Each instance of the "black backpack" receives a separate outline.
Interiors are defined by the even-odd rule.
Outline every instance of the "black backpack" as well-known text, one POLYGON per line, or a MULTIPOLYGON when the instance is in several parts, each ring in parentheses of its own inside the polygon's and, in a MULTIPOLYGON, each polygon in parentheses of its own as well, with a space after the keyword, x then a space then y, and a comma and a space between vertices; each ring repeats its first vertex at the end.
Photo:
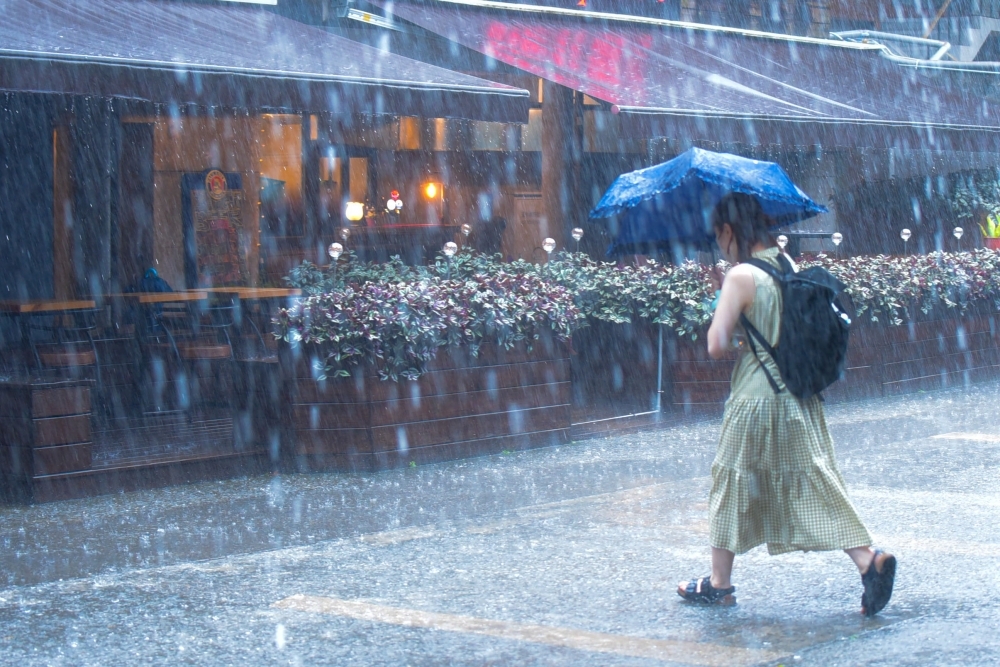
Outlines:
MULTIPOLYGON (((767 272, 778 284, 782 297, 779 341, 777 347, 772 347, 761 333, 741 314, 741 322, 746 330, 750 347, 756 358, 760 361, 755 339, 775 362, 786 387, 790 393, 802 400, 818 394, 844 375, 851 318, 848 312, 849 304, 844 285, 822 267, 814 267, 795 273, 790 261, 783 255, 778 255, 781 270, 763 260, 753 259, 746 262, 767 272)), ((767 367, 761 364, 775 393, 781 392, 778 384, 767 367)))

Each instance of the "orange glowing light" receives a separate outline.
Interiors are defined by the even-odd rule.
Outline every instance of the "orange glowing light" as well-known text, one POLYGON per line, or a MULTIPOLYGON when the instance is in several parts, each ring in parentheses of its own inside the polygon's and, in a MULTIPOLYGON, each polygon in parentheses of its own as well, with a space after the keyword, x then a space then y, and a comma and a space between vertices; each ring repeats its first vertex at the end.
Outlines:
POLYGON ((432 199, 436 198, 439 194, 439 188, 438 184, 431 182, 433 183, 427 183, 424 188, 424 193, 428 199, 432 199))

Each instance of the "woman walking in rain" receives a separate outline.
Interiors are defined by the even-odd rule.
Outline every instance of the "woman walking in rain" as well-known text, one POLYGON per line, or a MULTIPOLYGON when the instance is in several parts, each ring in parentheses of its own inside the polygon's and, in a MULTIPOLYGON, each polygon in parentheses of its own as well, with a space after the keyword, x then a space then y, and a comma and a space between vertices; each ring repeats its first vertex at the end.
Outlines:
MULTIPOLYGON (((871 547, 871 538, 847 496, 844 482, 836 463, 820 396, 800 400, 786 389, 775 362, 762 351, 760 358, 744 348, 736 363, 724 415, 720 441, 712 467, 712 488, 710 494, 710 538, 712 550, 712 575, 679 584, 678 595, 689 601, 714 604, 734 604, 736 594, 730 578, 735 556, 765 543, 771 556, 794 551, 844 550, 857 565, 863 583, 862 612, 870 617, 885 607, 891 597, 896 567, 896 557, 871 547), (771 385, 766 372, 778 383, 778 393, 771 385)), ((779 267, 777 248, 768 231, 772 224, 755 197, 733 192, 715 207, 712 222, 717 242, 725 259, 734 265, 725 276, 708 336, 708 352, 713 359, 723 358, 731 350, 731 342, 742 313, 772 346, 777 346, 782 305, 780 287, 766 271, 745 262, 754 257, 779 267)))

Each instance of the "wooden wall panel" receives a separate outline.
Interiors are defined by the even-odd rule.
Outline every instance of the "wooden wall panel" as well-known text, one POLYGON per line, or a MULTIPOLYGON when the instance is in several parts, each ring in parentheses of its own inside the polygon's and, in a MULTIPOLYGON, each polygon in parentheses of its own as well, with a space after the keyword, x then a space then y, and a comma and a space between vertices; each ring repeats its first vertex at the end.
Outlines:
POLYGON ((547 406, 513 410, 485 415, 471 415, 447 419, 434 419, 404 424, 381 426, 372 429, 372 443, 374 452, 401 451, 435 445, 551 430, 569 426, 569 406, 547 406))
POLYGON ((66 387, 62 388, 41 389, 31 392, 31 413, 34 418, 52 417, 79 414, 89 414, 91 410, 91 396, 89 387, 66 387))
POLYGON ((39 419, 34 419, 34 432, 33 445, 38 447, 86 442, 91 441, 91 419, 89 414, 39 419))
POLYGON ((37 447, 32 449, 32 471, 34 476, 50 475, 60 473, 80 471, 90 469, 92 462, 92 451, 91 442, 68 445, 48 447, 37 447))
POLYGON ((388 401, 372 402, 371 407, 371 423, 372 427, 420 421, 430 414, 440 419, 455 418, 467 415, 477 415, 505 412, 513 405, 565 405, 571 402, 571 383, 563 381, 538 385, 469 392, 459 394, 432 396, 417 396, 388 401))
POLYGON ((35 500, 39 479, 90 470, 92 463, 91 397, 89 381, 12 381, 0 383, 0 487, 0 496, 21 500, 35 500))
POLYGON ((293 405, 290 414, 295 437, 290 464, 299 469, 371 469, 431 458, 457 458, 485 453, 506 438, 531 438, 532 434, 545 434, 538 441, 552 442, 568 438, 571 394, 570 365, 566 348, 545 339, 530 350, 520 346, 509 351, 486 345, 475 358, 464 348, 441 350, 418 380, 381 381, 370 368, 355 372, 354 377, 314 381, 313 361, 305 357, 294 364, 293 405))
MULTIPOLYGON (((852 330, 845 377, 823 393, 826 399, 834 401, 956 386, 1000 376, 1000 329, 997 318, 978 314, 915 322, 896 326, 860 321, 852 330)), ((708 358, 704 340, 701 336, 698 341, 680 340, 676 346, 676 358, 669 361, 672 378, 672 402, 677 408, 722 403, 728 394, 732 362, 713 361, 708 358)))

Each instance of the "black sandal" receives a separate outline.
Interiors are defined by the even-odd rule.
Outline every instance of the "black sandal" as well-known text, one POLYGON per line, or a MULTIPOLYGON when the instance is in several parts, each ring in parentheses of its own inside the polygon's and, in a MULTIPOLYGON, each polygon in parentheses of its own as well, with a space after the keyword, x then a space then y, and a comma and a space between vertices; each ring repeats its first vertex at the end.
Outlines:
POLYGON ((710 577, 707 576, 689 581, 684 588, 678 587, 677 592, 684 599, 691 602, 706 604, 732 605, 736 603, 735 586, 724 589, 718 589, 713 587, 710 581, 710 577))
POLYGON ((881 573, 879 572, 876 563, 879 556, 883 554, 882 550, 876 549, 871 565, 861 577, 864 589, 861 602, 863 614, 867 617, 872 617, 884 608, 890 600, 893 590, 897 561, 893 555, 888 555, 883 562, 881 573))

